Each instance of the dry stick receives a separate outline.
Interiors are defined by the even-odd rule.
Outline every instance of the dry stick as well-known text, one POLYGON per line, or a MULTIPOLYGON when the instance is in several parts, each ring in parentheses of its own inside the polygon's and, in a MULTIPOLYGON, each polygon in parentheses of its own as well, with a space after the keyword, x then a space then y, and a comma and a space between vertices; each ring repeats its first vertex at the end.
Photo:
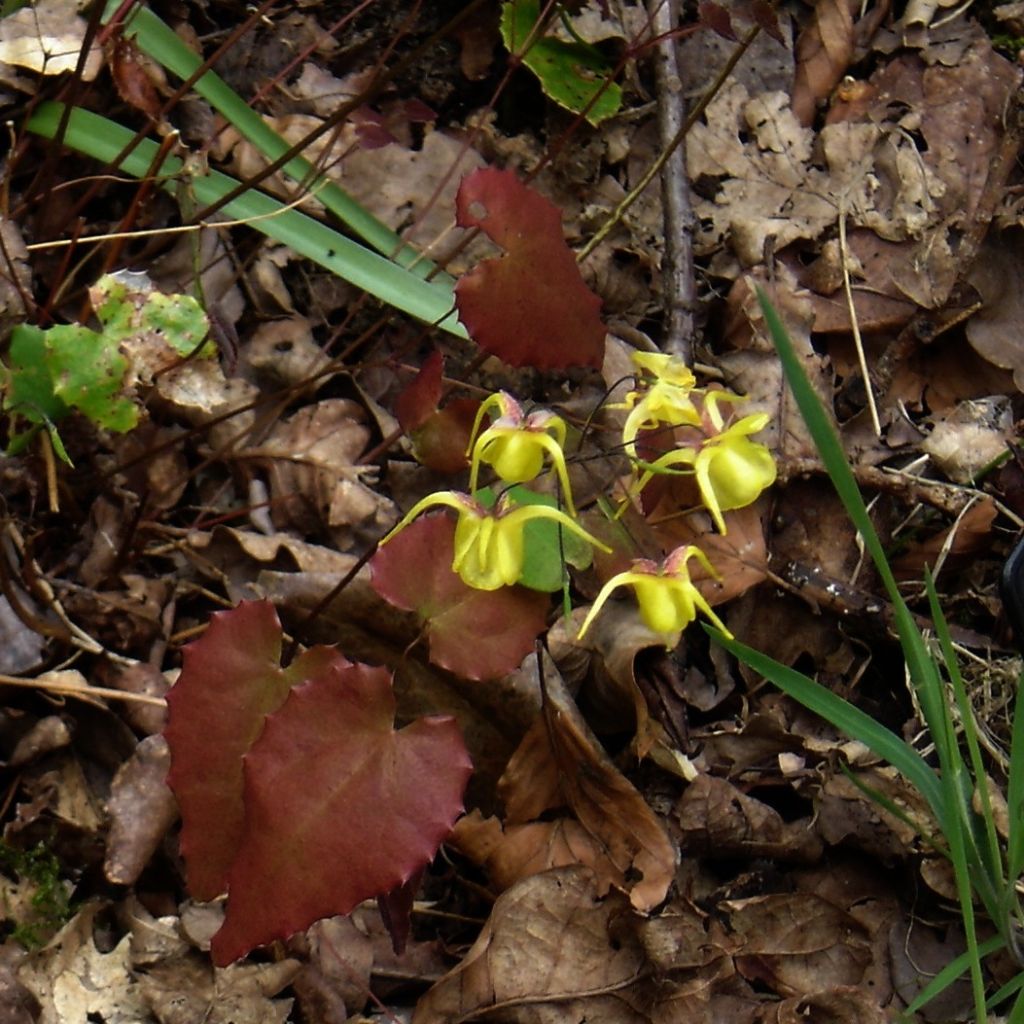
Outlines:
POLYGON ((855 306, 850 277, 850 257, 847 244, 846 227, 847 215, 845 197, 840 200, 838 228, 844 292, 850 318, 852 334, 859 365, 864 383, 867 403, 874 432, 877 438, 883 437, 878 410, 855 306))
POLYGON ((577 262, 583 262, 616 226, 630 207, 639 197, 666 163, 674 150, 679 146, 690 129, 698 120, 761 30, 756 24, 747 34, 716 77, 714 81, 688 115, 677 133, 636 185, 620 202, 610 216, 590 240, 577 254, 577 262))
POLYGON ((690 199, 685 147, 673 143, 683 130, 684 108, 676 42, 672 30, 678 18, 678 0, 650 0, 648 10, 653 31, 658 40, 654 53, 654 65, 657 100, 657 120, 660 146, 670 154, 661 170, 664 246, 662 255, 663 303, 667 316, 663 350, 682 359, 688 365, 692 362, 695 331, 696 291, 693 245, 695 218, 690 199))
POLYGON ((101 698, 149 705, 159 707, 166 707, 166 702, 164 698, 107 688, 91 686, 77 686, 44 680, 0 675, 0 686, 9 686, 41 690, 63 696, 74 697, 89 701, 101 698))

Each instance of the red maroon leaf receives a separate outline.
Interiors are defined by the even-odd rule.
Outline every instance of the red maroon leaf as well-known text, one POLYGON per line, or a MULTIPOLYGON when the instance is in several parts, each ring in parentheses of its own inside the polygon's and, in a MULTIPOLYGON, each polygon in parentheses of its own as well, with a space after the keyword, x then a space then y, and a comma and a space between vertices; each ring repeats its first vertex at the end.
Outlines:
POLYGON ((484 167, 463 179, 456 200, 457 223, 463 227, 479 227, 506 252, 504 256, 483 261, 458 281, 455 290, 460 319, 480 348, 514 366, 559 369, 579 365, 599 367, 603 359, 605 328, 599 316, 601 301, 584 283, 574 257, 563 237, 559 210, 536 191, 520 183, 513 172, 484 167))
POLYGON ((360 901, 394 890, 432 859, 462 808, 463 793, 472 768, 456 722, 450 717, 422 718, 398 732, 394 730, 395 703, 388 670, 338 660, 318 675, 293 689, 244 759, 245 828, 230 873, 226 919, 210 944, 214 962, 222 967, 257 946, 304 929, 320 918, 350 912, 360 901))
POLYGON ((229 870, 243 831, 243 791, 242 758, 263 729, 266 716, 281 707, 293 685, 344 659, 334 651, 320 646, 300 655, 287 669, 281 669, 281 628, 274 606, 268 602, 243 602, 234 610, 214 614, 204 636, 185 647, 181 675, 167 696, 169 717, 165 735, 172 755, 168 781, 177 799, 182 816, 181 845, 190 893, 199 900, 210 900, 226 890, 229 870))
POLYGON ((131 40, 121 37, 113 45, 110 51, 108 63, 116 89, 123 100, 154 120, 159 117, 163 102, 155 79, 162 76, 159 71, 152 69, 151 63, 144 60, 140 54, 138 48, 131 40))
POLYGON ((425 123, 437 120, 438 115, 431 107, 421 100, 417 98, 413 98, 405 101, 404 108, 405 115, 412 123, 425 123))
POLYGON ((398 956, 402 955, 406 947, 411 929, 411 915, 423 872, 418 870, 409 880, 388 892, 377 897, 378 907, 384 926, 391 938, 393 951, 398 956))
POLYGON ((424 362, 417 376, 398 396, 395 406, 395 412, 400 424, 412 441, 414 454, 419 462, 439 472, 456 473, 468 467, 467 451, 479 404, 476 399, 456 398, 449 402, 444 409, 438 409, 442 391, 443 357, 435 350, 424 362))
POLYGON ((722 5, 711 0, 702 0, 698 7, 700 21, 718 35, 731 41, 735 41, 737 37, 732 25, 730 14, 722 5))
POLYGON ((408 434, 424 424, 437 409, 442 393, 443 358, 440 352, 435 350, 427 357, 416 376, 402 391, 398 396, 395 403, 395 414, 403 430, 408 434))
POLYGON ((403 610, 415 610, 425 621, 432 662, 468 679, 487 679, 501 676, 518 667, 545 625, 549 603, 546 595, 519 587, 507 587, 493 591, 476 590, 466 585, 452 569, 454 522, 445 512, 418 518, 377 551, 371 562, 372 585, 384 599, 403 610))
POLYGON ((766 32, 781 45, 786 46, 786 40, 778 20, 777 12, 771 3, 766 0, 753 0, 751 11, 754 21, 766 32))
POLYGON ((469 463, 467 452, 480 403, 476 399, 456 398, 430 416, 424 424, 412 433, 413 451, 416 458, 427 467, 442 473, 456 473, 468 467, 469 463))

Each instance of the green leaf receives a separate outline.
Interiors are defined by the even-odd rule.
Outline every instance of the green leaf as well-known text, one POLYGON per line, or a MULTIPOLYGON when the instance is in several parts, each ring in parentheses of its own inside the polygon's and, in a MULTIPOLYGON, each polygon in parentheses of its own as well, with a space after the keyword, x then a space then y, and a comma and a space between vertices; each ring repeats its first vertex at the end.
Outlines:
POLYGON ((69 407, 76 408, 99 426, 119 432, 127 432, 138 423, 139 412, 134 403, 120 394, 128 366, 127 361, 118 350, 116 340, 105 334, 100 334, 80 325, 59 325, 45 331, 46 363, 52 377, 54 394, 69 407))
POLYGON ((166 294, 156 290, 147 275, 123 271, 102 277, 90 290, 90 298, 97 316, 103 325, 107 336, 118 341, 135 338, 158 348, 166 346, 179 356, 198 354, 212 357, 217 353, 211 341, 201 353, 196 351, 209 331, 209 320, 197 299, 188 294, 166 294))
POLYGON ((16 414, 31 423, 41 425, 48 421, 58 420, 68 414, 68 406, 55 394, 54 381, 46 360, 45 332, 36 326, 20 323, 13 330, 9 354, 10 366, 7 374, 6 389, 3 405, 4 410, 16 414))
MULTIPOLYGON (((588 543, 552 520, 536 519, 527 523, 524 528, 524 559, 523 570, 518 582, 531 589, 546 593, 558 592, 563 586, 563 562, 578 568, 585 568, 591 563, 592 551, 588 543)), ((557 501, 548 495, 535 492, 521 485, 513 485, 506 493, 519 505, 544 505, 555 508, 559 507, 557 501)), ((477 489, 473 496, 489 509, 496 503, 497 496, 491 487, 477 489)))
MULTIPOLYGON (((209 329, 206 314, 192 296, 157 292, 145 274, 122 272, 102 277, 90 290, 90 299, 103 328, 100 333, 82 325, 58 325, 45 330, 22 324, 13 330, 9 367, 5 374, 4 409, 38 426, 47 426, 59 457, 69 461, 53 425, 74 408, 101 427, 123 433, 137 425, 140 411, 134 399, 135 383, 150 383, 155 375, 191 355, 214 357, 215 346, 202 343, 209 329)), ((16 438, 12 445, 22 446, 24 438, 16 438)))
POLYGON ((620 110, 622 95, 621 88, 611 80, 613 69, 597 49, 582 41, 569 43, 556 38, 539 34, 540 0, 508 0, 503 4, 500 27, 503 40, 510 53, 520 55, 523 62, 539 79, 544 93, 555 102, 576 114, 583 114, 589 123, 596 126, 620 110))

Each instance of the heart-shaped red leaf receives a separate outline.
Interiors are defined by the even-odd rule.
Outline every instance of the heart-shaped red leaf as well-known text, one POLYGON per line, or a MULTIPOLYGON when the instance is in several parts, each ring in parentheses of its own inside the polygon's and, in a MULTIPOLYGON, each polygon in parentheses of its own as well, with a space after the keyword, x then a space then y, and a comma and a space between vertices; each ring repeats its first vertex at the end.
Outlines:
POLYGON ((176 796, 182 816, 180 847, 185 860, 188 889, 196 899, 209 900, 226 891, 229 870, 244 828, 242 758, 263 729, 266 716, 281 706, 293 685, 321 671, 341 658, 335 651, 320 646, 300 655, 287 669, 281 669, 281 627, 274 606, 268 602, 243 602, 234 610, 214 614, 204 636, 185 647, 181 675, 167 696, 169 713, 165 735, 172 755, 168 781, 176 796))
POLYGON ((386 600, 400 609, 416 611, 425 621, 431 661, 466 679, 491 679, 517 668, 545 627, 549 601, 544 594, 516 586, 487 591, 471 588, 452 570, 454 522, 445 512, 420 517, 380 548, 371 560, 372 586, 386 600))
POLYGON ((422 718, 398 732, 394 730, 395 703, 388 671, 339 660, 318 675, 294 688, 244 759, 245 828, 230 873, 226 919, 210 944, 215 964, 224 966, 257 946, 301 930, 320 918, 350 912, 360 901, 394 890, 431 860, 462 808, 463 793, 472 768, 456 722, 449 717, 422 718))
POLYGON ((506 252, 501 257, 484 260, 458 281, 455 291, 459 317, 475 342, 483 349, 513 366, 529 366, 541 369, 560 369, 572 366, 601 367, 606 330, 599 315, 602 300, 585 285, 574 257, 562 234, 560 211, 539 193, 518 181, 514 172, 483 167, 463 179, 456 198, 456 220, 461 227, 478 227, 506 252))

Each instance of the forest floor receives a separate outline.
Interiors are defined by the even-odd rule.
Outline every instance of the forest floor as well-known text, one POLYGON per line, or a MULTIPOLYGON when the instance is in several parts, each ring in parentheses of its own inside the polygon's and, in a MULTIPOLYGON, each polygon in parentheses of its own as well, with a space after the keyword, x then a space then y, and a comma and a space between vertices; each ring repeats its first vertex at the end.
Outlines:
MULTIPOLYGON (((541 337, 534 349, 513 341, 510 360, 397 312, 246 223, 199 226, 188 180, 163 192, 23 128, 41 100, 73 102, 242 180, 267 163, 204 100, 147 63, 70 0, 42 0, 0 22, 0 98, 11 135, 0 191, 0 324, 4 349, 0 522, 0 1020, 7 1024, 337 1024, 350 1020, 773 1024, 889 1022, 966 944, 948 864, 920 834, 930 811, 903 776, 736 662, 696 624, 667 643, 621 592, 581 639, 579 627, 605 582, 630 562, 698 545, 718 578, 692 567, 700 592, 739 641, 807 674, 930 754, 884 591, 788 392, 754 289, 769 294, 834 421, 908 603, 927 628, 926 567, 958 644, 993 786, 1006 787, 1012 702, 1020 665, 998 584, 1024 520, 1024 452, 1016 446, 1024 380, 1024 181, 1020 3, 998 8, 828 1, 771 8, 757 0, 675 6, 611 0, 569 3, 544 30, 569 46, 568 23, 622 87, 617 109, 592 124, 555 103, 501 41, 498 2, 269 3, 154 1, 153 10, 291 144, 349 105, 352 109, 308 154, 370 212, 459 279, 499 253, 479 232, 455 227, 459 183, 494 167, 529 185, 504 220, 506 257, 553 205, 586 287, 601 299, 598 353, 565 359, 542 292, 526 284, 487 313, 541 337), (473 764, 460 819, 415 883, 407 941, 393 941, 409 908, 361 898, 350 915, 314 914, 228 966, 214 967, 210 940, 225 921, 225 899, 194 899, 206 844, 224 854, 220 820, 202 800, 219 782, 194 766, 234 738, 236 706, 222 703, 179 748, 167 745, 167 696, 183 667, 209 692, 265 641, 274 660, 320 644, 393 673, 397 723, 453 715, 473 764), (568 424, 569 479, 581 522, 616 550, 565 570, 563 540, 539 556, 555 586, 499 590, 507 604, 462 605, 439 585, 455 517, 417 519, 403 548, 376 545, 426 494, 467 489, 466 445, 480 403, 499 390, 568 424), (701 384, 744 395, 735 416, 766 414, 755 440, 772 454, 776 481, 716 525, 685 476, 630 495, 620 436, 640 349, 685 359, 701 384), (126 271, 130 287, 200 297, 213 329, 202 388, 169 383, 183 355, 104 391, 104 409, 38 398, 39 374, 86 373, 26 355, 15 326, 96 325, 102 275, 126 271), (673 159, 615 215, 700 98, 709 100, 673 159), (674 26, 675 77, 655 36, 674 26), (189 826, 189 784, 207 818, 189 826), (84 37, 96 43, 91 61, 77 61, 84 37)), ((366 795, 358 809, 318 820, 318 844, 270 839, 272 869, 234 874, 226 905, 291 909, 290 884, 333 858, 363 874, 403 826, 399 813, 366 795)), ((301 817, 317 809, 318 761, 296 738, 297 762, 267 785, 278 816, 301 817)), ((972 1019, 971 989, 962 980, 917 1014, 928 1023, 972 1019)), ((1006 953, 985 964, 993 989, 1019 971, 1006 953)), ((430 805, 436 781, 427 775, 400 783, 430 805)), ((545 268, 559 238, 532 251, 545 268)), ((262 186, 299 199, 279 177, 262 186)))

